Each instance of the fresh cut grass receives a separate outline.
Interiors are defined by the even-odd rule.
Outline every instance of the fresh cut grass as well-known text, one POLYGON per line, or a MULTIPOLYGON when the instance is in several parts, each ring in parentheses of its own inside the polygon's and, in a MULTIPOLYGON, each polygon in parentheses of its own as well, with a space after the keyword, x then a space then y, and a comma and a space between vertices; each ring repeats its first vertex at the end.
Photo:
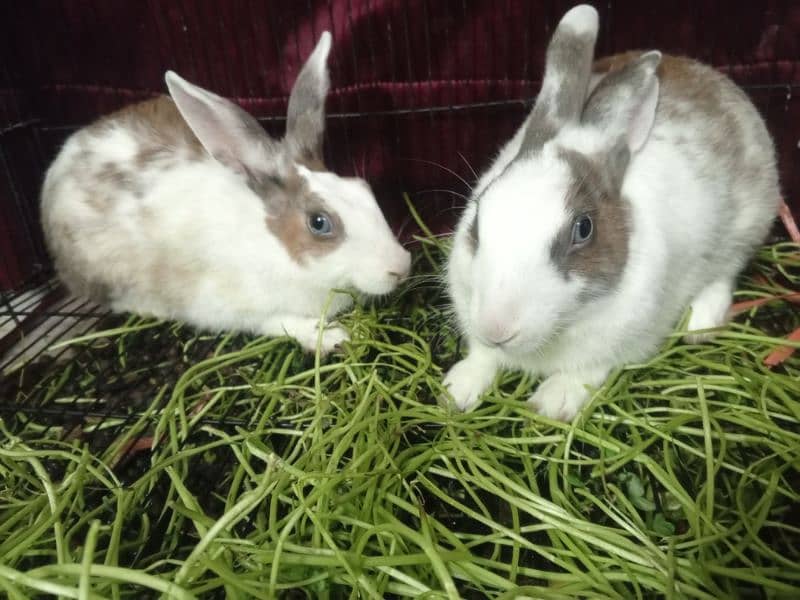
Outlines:
POLYGON ((516 373, 501 373, 479 409, 466 415, 438 406, 442 376, 461 351, 437 277, 448 242, 424 234, 416 248, 415 278, 395 296, 359 307, 343 319, 354 339, 340 354, 325 358, 303 355, 291 340, 198 334, 183 326, 130 317, 107 324, 111 331, 72 342, 75 357, 43 369, 9 374, 19 409, 2 414, 0 441, 0 589, 9 599, 55 596, 66 598, 580 598, 613 599, 648 598, 799 598, 800 592, 800 354, 785 336, 800 326, 800 316, 792 300, 800 279, 800 247, 782 242, 762 249, 736 295, 742 311, 712 344, 689 346, 676 333, 651 361, 617 371, 571 425, 533 415, 525 402, 536 383, 516 373), (771 368, 764 361, 783 346, 782 358, 771 368))

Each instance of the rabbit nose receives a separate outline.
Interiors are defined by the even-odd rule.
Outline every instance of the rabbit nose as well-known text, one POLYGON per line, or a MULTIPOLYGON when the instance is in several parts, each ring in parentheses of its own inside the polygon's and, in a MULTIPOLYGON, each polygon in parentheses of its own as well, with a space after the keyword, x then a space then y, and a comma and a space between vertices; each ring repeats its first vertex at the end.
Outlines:
POLYGON ((519 335, 519 330, 511 328, 508 324, 504 323, 500 320, 490 319, 485 319, 480 325, 477 333, 480 340, 488 346, 497 347, 501 347, 509 343, 519 335))

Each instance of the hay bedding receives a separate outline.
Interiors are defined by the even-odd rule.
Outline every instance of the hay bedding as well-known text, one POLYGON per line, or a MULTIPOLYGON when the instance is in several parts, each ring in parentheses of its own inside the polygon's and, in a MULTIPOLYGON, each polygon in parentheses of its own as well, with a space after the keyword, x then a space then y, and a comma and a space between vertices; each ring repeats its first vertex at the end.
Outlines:
POLYGON ((487 400, 471 415, 450 414, 436 405, 442 373, 458 357, 458 341, 448 324, 447 302, 436 281, 446 244, 428 234, 417 245, 415 279, 388 301, 364 305, 343 319, 355 338, 342 354, 326 359, 303 355, 292 341, 201 335, 185 327, 123 316, 103 323, 113 331, 73 342, 74 358, 56 365, 44 358, 2 378, 0 393, 17 407, 3 414, 0 455, 0 587, 10 599, 56 594, 63 597, 284 598, 785 598, 800 598, 800 354, 785 336, 800 327, 797 305, 800 256, 797 246, 782 242, 765 247, 740 285, 738 317, 714 343, 691 347, 672 337, 653 361, 623 369, 607 383, 573 425, 533 417, 524 402, 534 383, 512 372, 499 377, 487 400))

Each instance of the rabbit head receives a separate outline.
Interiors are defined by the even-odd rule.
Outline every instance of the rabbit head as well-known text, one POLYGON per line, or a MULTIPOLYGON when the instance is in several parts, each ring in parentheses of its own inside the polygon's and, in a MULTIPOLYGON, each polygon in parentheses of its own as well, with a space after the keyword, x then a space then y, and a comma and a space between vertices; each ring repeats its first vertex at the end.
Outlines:
POLYGON ((279 240, 289 258, 298 268, 298 276, 315 280, 316 284, 332 288, 352 287, 365 294, 384 294, 390 292, 410 271, 410 255, 397 241, 387 223, 369 186, 362 178, 336 176, 324 167, 322 152, 325 118, 325 101, 329 87, 327 60, 331 45, 331 34, 325 32, 300 72, 291 92, 288 107, 286 135, 280 140, 272 139, 251 115, 232 102, 188 82, 173 72, 168 72, 165 77, 169 92, 183 118, 208 154, 243 180, 252 192, 262 200, 266 211, 265 228, 279 240))

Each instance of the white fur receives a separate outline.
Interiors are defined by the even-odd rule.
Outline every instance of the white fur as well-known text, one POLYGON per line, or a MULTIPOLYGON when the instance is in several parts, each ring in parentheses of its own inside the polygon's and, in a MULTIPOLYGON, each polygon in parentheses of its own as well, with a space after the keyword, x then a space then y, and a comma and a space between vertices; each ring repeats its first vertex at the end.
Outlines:
MULTIPOLYGON (((773 148, 761 118, 733 84, 700 65, 725 102, 724 108, 743 124, 741 138, 729 141, 746 149, 754 175, 742 183, 732 184, 735 173, 710 171, 706 166, 714 163, 702 130, 695 122, 672 122, 659 112, 651 129, 647 119, 635 116, 632 126, 645 139, 628 138, 642 148, 629 163, 620 195, 630 201, 631 226, 626 267, 614 290, 580 303, 581 277, 563 278, 547 256, 556 231, 569 223, 564 201, 568 183, 556 149, 570 148, 591 155, 604 149, 602 133, 590 127, 568 125, 536 155, 512 163, 520 147, 527 121, 480 180, 473 197, 480 200, 469 204, 456 231, 447 271, 449 289, 460 325, 469 343, 469 355, 450 370, 444 381, 458 409, 472 408, 498 368, 510 366, 545 378, 530 401, 544 415, 570 421, 611 370, 626 363, 644 360, 653 354, 691 303, 693 311, 690 327, 703 329, 723 325, 733 282, 754 247, 764 239, 777 210, 778 190, 773 148), (480 215, 478 252, 473 256, 468 231, 477 209, 480 215), (492 346, 512 334, 516 336, 500 347, 492 346)), ((675 103, 680 100, 681 89, 662 89, 675 103)))
POLYGON ((596 9, 589 5, 578 5, 567 12, 562 18, 558 27, 565 27, 579 34, 595 33, 598 29, 599 23, 599 17, 596 9))
POLYGON ((327 60, 331 49, 332 39, 330 32, 326 31, 321 34, 319 41, 307 60, 307 66, 315 71, 316 75, 316 80, 320 82, 318 89, 320 95, 326 95, 329 83, 327 69, 327 60))

